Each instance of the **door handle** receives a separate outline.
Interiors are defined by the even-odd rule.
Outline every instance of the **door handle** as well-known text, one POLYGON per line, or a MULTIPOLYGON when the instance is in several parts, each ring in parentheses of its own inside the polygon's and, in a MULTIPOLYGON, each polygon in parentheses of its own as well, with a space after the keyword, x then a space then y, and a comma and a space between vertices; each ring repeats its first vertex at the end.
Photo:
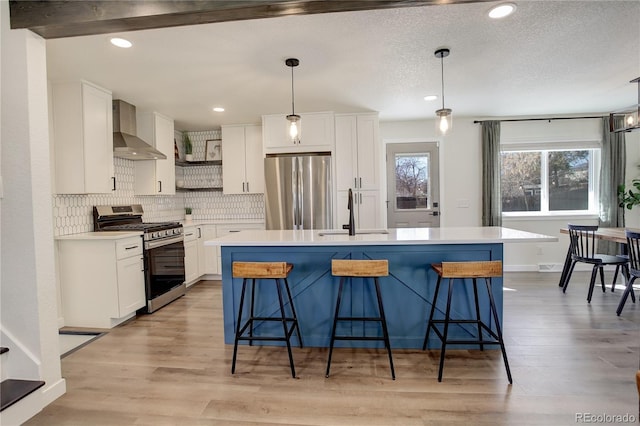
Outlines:
POLYGON ((439 212, 437 211, 433 211, 432 214, 432 216, 439 216, 439 212))

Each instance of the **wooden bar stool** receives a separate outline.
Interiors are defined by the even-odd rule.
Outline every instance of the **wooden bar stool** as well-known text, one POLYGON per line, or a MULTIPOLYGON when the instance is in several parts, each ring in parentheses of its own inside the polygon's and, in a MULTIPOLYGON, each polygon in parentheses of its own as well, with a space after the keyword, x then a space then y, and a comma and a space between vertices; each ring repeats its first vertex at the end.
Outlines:
POLYGON ((243 278, 242 289, 238 311, 231 372, 235 374, 235 367, 239 340, 248 341, 251 346, 254 340, 269 341, 285 341, 287 347, 292 377, 295 377, 295 369, 292 355, 290 339, 294 331, 297 331, 299 346, 302 347, 302 340, 297 318, 287 278, 294 265, 284 262, 232 262, 232 274, 234 278, 243 278), (254 312, 256 280, 269 280, 274 279, 278 297, 280 317, 271 317, 255 316, 254 312), (253 336, 254 322, 267 322, 269 321, 277 321, 282 323, 283 335, 279 336, 266 335, 253 336), (247 284, 247 280, 251 280, 250 315, 246 322, 242 325, 242 315, 247 284), (285 305, 281 288, 283 282, 286 291, 289 305, 291 310, 291 316, 287 317, 285 313, 285 305), (244 334, 248 330, 248 335, 244 334))
POLYGON ((340 278, 337 301, 332 330, 328 360, 326 371, 326 377, 329 377, 333 349, 335 340, 383 341, 387 350, 388 354, 392 378, 395 380, 395 374, 386 319, 384 312, 379 283, 379 277, 388 276, 388 260, 344 260, 332 259, 332 275, 340 278), (372 278, 375 286, 379 316, 375 317, 342 317, 339 315, 341 302, 345 279, 346 277, 355 278, 372 278), (351 321, 380 322, 382 330, 382 337, 376 336, 336 336, 336 330, 338 321, 351 321))
POLYGON ((432 328, 441 341, 441 348, 438 381, 442 382, 442 377, 446 346, 448 344, 478 344, 483 351, 486 344, 496 344, 500 345, 509 382, 512 383, 512 378, 508 362, 497 310, 492 291, 491 278, 502 276, 502 261, 471 261, 467 262, 445 262, 430 265, 438 275, 438 277, 422 350, 426 349, 430 331, 432 328), (472 279, 474 295, 476 319, 451 319, 451 304, 453 293, 454 279, 460 279, 463 283, 468 278, 472 279), (495 325, 495 333, 487 323, 481 319, 478 297, 477 279, 485 279, 490 305, 490 309, 495 325), (448 337, 450 323, 459 324, 476 324, 478 335, 476 339, 452 339, 448 337), (445 316, 443 320, 434 320, 434 314, 442 278, 449 278, 449 285, 445 316), (442 333, 435 324, 444 324, 442 333), (488 336, 483 336, 483 329, 488 336))

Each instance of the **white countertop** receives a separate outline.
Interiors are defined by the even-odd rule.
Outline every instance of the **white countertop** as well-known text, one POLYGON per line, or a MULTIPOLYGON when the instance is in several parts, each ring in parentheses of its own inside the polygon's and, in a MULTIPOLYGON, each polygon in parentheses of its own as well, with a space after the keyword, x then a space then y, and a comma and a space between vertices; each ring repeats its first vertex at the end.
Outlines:
POLYGON ((101 232, 91 232, 59 236, 55 237, 55 240, 111 240, 122 239, 132 237, 140 237, 143 233, 139 231, 103 231, 101 232))
MULTIPOLYGON (((472 244, 495 243, 530 242, 553 242, 558 241, 558 237, 501 227, 446 227, 444 228, 408 228, 388 229, 388 233, 358 234, 354 236, 347 235, 347 231, 337 230, 245 230, 212 240, 205 241, 205 245, 214 246, 263 246, 350 245, 401 245, 424 244, 472 244), (322 235, 325 233, 333 233, 333 235, 322 235)), ((368 230, 360 230, 357 232, 368 232, 368 230)))

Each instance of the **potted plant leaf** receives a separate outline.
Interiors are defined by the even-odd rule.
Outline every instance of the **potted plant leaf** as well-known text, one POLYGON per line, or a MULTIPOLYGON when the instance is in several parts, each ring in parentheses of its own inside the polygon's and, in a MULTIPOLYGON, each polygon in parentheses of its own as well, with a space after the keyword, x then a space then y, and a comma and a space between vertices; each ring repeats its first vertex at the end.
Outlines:
POLYGON ((626 189, 625 185, 620 185, 618 188, 618 197, 620 201, 619 207, 625 207, 630 210, 636 205, 640 205, 640 179, 632 179, 632 185, 635 189, 635 191, 632 189, 626 189))
POLYGON ((193 161, 193 157, 192 152, 193 147, 189 136, 186 130, 183 134, 182 138, 184 147, 185 156, 185 160, 188 161, 193 161))

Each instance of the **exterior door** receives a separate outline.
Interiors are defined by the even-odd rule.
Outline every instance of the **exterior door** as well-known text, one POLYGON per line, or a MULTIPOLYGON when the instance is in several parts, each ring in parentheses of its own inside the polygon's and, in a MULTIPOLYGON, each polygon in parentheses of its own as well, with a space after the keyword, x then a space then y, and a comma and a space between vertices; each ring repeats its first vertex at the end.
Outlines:
POLYGON ((387 227, 394 228, 440 227, 439 208, 439 171, 438 144, 434 142, 426 142, 424 143, 387 143, 386 157, 387 165, 387 227))

